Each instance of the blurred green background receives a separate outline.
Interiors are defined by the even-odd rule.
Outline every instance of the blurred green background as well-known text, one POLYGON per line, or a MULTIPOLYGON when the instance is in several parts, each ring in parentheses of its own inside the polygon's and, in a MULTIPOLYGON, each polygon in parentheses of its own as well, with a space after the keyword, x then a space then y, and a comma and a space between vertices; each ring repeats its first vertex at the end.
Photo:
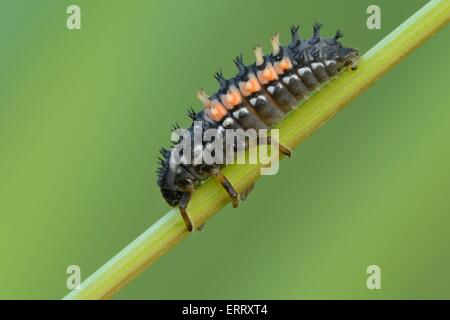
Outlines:
MULTIPOLYGON (((325 21, 324 34, 332 35, 338 27, 345 32, 344 43, 365 52, 428 1, 424 0, 394 1, 318 1, 105 1, 1 0, 0 5, 0 272, 0 298, 20 298, 59 299, 68 293, 66 267, 73 264, 81 266, 83 280, 168 211, 155 182, 155 161, 160 147, 169 145, 169 128, 175 121, 188 125, 185 111, 189 106, 200 107, 193 94, 200 86, 211 92, 217 87, 211 75, 221 67, 227 76, 235 73, 231 60, 241 50, 250 62, 252 45, 262 40, 267 49, 269 35, 279 30, 286 42, 289 25, 300 21, 302 37, 309 37, 314 20, 325 21), (82 31, 69 31, 66 27, 66 7, 72 3, 82 7, 82 31), (366 26, 368 4, 380 4, 382 11, 382 30, 367 30, 366 26)), ((425 298, 450 298, 450 147, 449 32, 448 27, 420 48, 303 144, 290 160, 283 161, 279 175, 261 178, 248 200, 237 211, 228 206, 208 222, 205 232, 197 233, 176 247, 115 297, 123 299, 176 299, 425 298), (366 268, 375 263, 382 270, 382 290, 366 289, 366 268)))

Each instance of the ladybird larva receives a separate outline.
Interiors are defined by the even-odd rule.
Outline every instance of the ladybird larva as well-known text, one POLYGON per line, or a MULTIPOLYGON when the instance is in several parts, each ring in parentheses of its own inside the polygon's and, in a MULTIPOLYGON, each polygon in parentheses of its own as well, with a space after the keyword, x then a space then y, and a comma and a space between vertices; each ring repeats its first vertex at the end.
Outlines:
MULTIPOLYGON (((251 65, 244 65, 242 54, 233 59, 239 73, 231 79, 224 78, 222 72, 216 73, 215 77, 219 84, 219 90, 210 96, 203 90, 197 91, 197 96, 203 105, 203 110, 196 112, 191 108, 187 114, 193 121, 191 127, 186 130, 191 138, 199 125, 205 129, 217 129, 218 135, 223 135, 226 129, 268 129, 281 120, 290 111, 296 108, 301 100, 306 99, 311 92, 337 75, 346 67, 356 68, 359 58, 357 49, 343 47, 339 40, 344 35, 338 30, 333 38, 323 38, 320 34, 321 24, 315 23, 313 27, 313 36, 308 40, 301 39, 298 34, 299 26, 291 26, 291 42, 285 46, 280 45, 278 33, 271 37, 272 52, 265 56, 260 45, 254 47, 255 63, 251 65)), ((201 182, 213 176, 218 180, 230 196, 234 207, 238 205, 238 194, 228 180, 221 172, 222 164, 208 163, 197 161, 210 146, 208 142, 202 141, 197 142, 189 138, 188 143, 192 146, 190 155, 183 155, 180 161, 176 161, 175 148, 161 149, 160 153, 157 183, 164 198, 170 206, 178 206, 189 231, 193 230, 194 226, 186 211, 187 206, 192 194, 201 182), (184 161, 186 156, 195 162, 184 161)), ((240 199, 244 200, 253 187, 240 194, 240 199)), ((280 151, 288 155, 289 150, 280 144, 280 151)), ((179 129, 178 124, 174 129, 179 129)))

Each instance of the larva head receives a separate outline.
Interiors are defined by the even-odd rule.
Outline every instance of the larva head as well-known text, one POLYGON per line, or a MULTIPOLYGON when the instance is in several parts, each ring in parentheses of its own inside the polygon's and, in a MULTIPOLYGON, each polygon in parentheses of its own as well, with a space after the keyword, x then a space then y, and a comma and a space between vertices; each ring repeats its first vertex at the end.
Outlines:
POLYGON ((169 189, 161 188, 161 193, 166 202, 171 206, 174 207, 179 205, 181 199, 185 196, 185 192, 171 190, 169 189))
POLYGON ((171 206, 175 206, 179 205, 181 199, 188 193, 193 191, 196 178, 183 166, 179 162, 175 161, 173 150, 167 150, 162 148, 160 152, 162 156, 159 160, 159 166, 157 173, 158 178, 157 183, 166 202, 171 206))
MULTIPOLYGON (((182 198, 188 194, 193 193, 194 187, 190 174, 184 167, 178 166, 173 176, 173 180, 163 179, 160 188, 161 193, 166 201, 170 206, 175 206, 179 205, 182 198)), ((170 166, 167 170, 171 170, 170 166)), ((168 176, 171 174, 169 172, 168 176)))

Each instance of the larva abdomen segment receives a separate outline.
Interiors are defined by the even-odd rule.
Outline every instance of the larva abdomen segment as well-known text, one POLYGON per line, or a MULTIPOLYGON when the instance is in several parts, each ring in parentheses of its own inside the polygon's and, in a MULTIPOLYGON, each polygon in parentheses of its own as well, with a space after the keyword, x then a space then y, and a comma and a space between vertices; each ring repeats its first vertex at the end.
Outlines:
POLYGON ((244 129, 267 129, 268 127, 259 117, 254 110, 249 107, 243 105, 236 110, 231 111, 232 114, 235 119, 237 119, 244 129))
POLYGON ((310 92, 308 88, 306 86, 300 79, 298 75, 294 74, 290 74, 283 77, 282 81, 286 85, 288 89, 294 96, 299 101, 307 98, 310 92))
POLYGON ((290 111, 296 106, 298 102, 297 100, 281 82, 277 81, 277 82, 268 85, 266 89, 270 95, 271 97, 275 102, 284 112, 288 112, 290 111))
POLYGON ((320 84, 318 80, 315 76, 312 71, 309 67, 302 67, 297 70, 300 77, 300 78, 310 91, 312 91, 318 88, 320 84))
POLYGON ((272 103, 271 99, 263 93, 258 93, 260 94, 256 94, 248 99, 249 103, 268 126, 271 126, 277 123, 284 117, 285 113, 272 103))
POLYGON ((328 74, 332 77, 336 76, 338 74, 337 65, 336 61, 332 60, 326 60, 325 63, 325 67, 328 74))
POLYGON ((311 64, 311 68, 315 77, 322 83, 326 82, 330 79, 328 74, 323 63, 321 62, 315 62, 311 64))

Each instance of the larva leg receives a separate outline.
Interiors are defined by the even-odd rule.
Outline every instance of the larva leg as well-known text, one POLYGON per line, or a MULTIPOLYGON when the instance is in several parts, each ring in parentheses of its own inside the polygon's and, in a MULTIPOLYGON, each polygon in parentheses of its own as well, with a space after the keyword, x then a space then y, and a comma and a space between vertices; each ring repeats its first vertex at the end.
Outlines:
POLYGON ((247 197, 251 192, 254 188, 255 184, 256 183, 252 183, 249 187, 242 192, 241 192, 239 196, 240 196, 240 200, 242 201, 246 200, 247 197))
POLYGON ((238 194, 230 182, 223 174, 219 169, 213 169, 212 174, 221 184, 230 197, 232 202, 233 208, 237 208, 239 202, 238 198, 238 194))
MULTIPOLYGON (((284 145, 277 141, 277 142, 279 148, 279 152, 286 156, 291 157, 292 151, 290 148, 284 145)), ((267 144, 272 144, 272 140, 273 141, 271 136, 268 136, 267 139, 267 144)))
POLYGON ((179 206, 180 213, 186 225, 188 231, 191 232, 193 231, 194 225, 188 214, 186 209, 191 197, 190 193, 185 193, 185 194, 180 201, 179 206))

